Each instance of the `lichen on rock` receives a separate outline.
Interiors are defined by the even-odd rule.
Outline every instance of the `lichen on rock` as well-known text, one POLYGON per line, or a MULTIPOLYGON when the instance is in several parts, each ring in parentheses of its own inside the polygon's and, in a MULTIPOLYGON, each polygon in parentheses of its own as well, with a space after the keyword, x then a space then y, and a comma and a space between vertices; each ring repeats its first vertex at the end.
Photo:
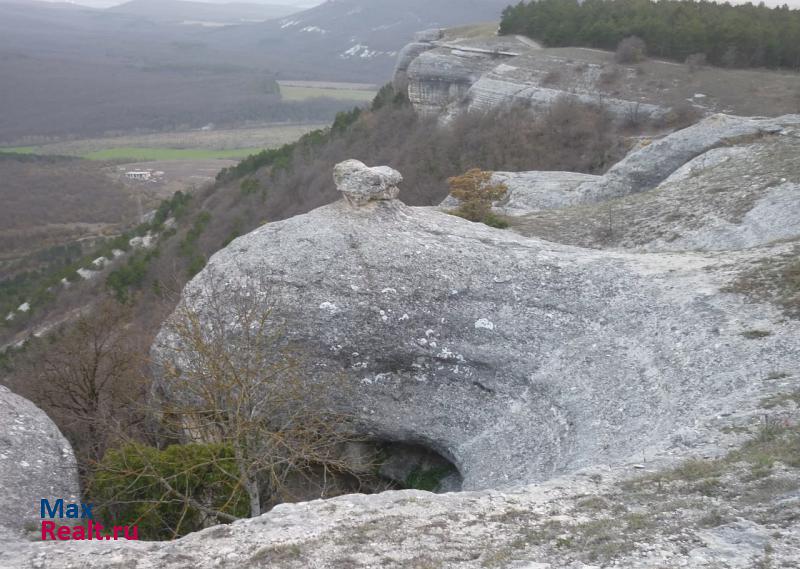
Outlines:
POLYGON ((80 495, 76 462, 71 446, 47 415, 28 400, 11 392, 8 388, 0 385, 0 539, 4 533, 17 537, 39 521, 39 500, 47 499, 77 500, 80 495))

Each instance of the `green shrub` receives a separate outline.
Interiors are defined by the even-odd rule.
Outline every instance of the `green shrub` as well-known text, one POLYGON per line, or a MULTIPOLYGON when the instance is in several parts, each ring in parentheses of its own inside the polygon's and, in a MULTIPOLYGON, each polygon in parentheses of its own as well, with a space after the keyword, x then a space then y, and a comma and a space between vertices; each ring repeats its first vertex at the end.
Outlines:
POLYGON ((159 250, 155 249, 150 251, 140 251, 130 256, 124 264, 110 273, 107 278, 106 285, 113 293, 116 298, 119 302, 127 302, 131 289, 140 289, 147 275, 151 261, 159 255, 159 250))
POLYGON ((196 275, 205 268, 207 263, 207 259, 201 254, 197 254, 190 258, 189 264, 187 268, 187 272, 190 278, 194 277, 196 275))
POLYGON ((247 178, 241 182, 240 186, 240 190, 242 195, 246 196, 254 194, 258 192, 260 188, 260 184, 258 180, 254 178, 247 178))
POLYGON ((450 195, 461 201, 459 207, 454 210, 452 214, 474 222, 480 222, 496 228, 505 228, 509 225, 491 211, 493 203, 506 195, 508 190, 504 184, 495 184, 491 182, 492 173, 483 171, 479 169, 472 169, 460 176, 449 178, 450 195))
POLYGON ((425 469, 417 467, 410 473, 405 482, 406 488, 411 489, 422 490, 432 492, 437 489, 441 481, 455 471, 452 466, 442 466, 437 468, 425 469))
POLYGON ((137 525, 141 539, 168 539, 182 536, 221 521, 209 512, 218 511, 241 519, 249 515, 249 500, 237 483, 238 475, 232 449, 229 445, 207 444, 174 445, 162 450, 139 444, 130 444, 118 449, 109 451, 98 465, 90 484, 89 494, 104 525, 137 525), (192 498, 202 509, 189 504, 182 496, 169 490, 169 486, 192 498))
POLYGON ((388 106, 401 107, 410 105, 410 102, 405 91, 403 90, 396 90, 391 82, 381 88, 374 99, 371 105, 371 110, 374 112, 388 106))

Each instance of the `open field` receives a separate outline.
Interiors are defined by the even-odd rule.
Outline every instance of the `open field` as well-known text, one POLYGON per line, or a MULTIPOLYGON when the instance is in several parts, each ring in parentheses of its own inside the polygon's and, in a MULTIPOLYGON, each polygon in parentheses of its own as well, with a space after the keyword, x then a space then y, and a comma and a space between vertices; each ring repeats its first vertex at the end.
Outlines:
POLYGON ((324 82, 302 81, 278 81, 283 101, 303 101, 320 98, 327 98, 344 101, 365 102, 371 101, 377 93, 377 88, 367 84, 324 82))
POLYGON ((128 160, 137 162, 159 160, 186 160, 239 159, 265 148, 273 148, 295 141, 303 134, 328 125, 316 124, 271 124, 238 129, 212 130, 199 130, 142 135, 132 135, 116 137, 66 141, 36 146, 0 148, 0 152, 31 154, 72 156, 96 160, 128 160))
POLYGON ((0 260, 15 258, 38 248, 56 246, 101 233, 108 228, 133 221, 137 212, 136 196, 121 183, 110 178, 100 163, 70 158, 46 157, 21 155, 0 157, 0 199, 4 205, 0 210, 0 260))
POLYGON ((0 152, 18 154, 35 154, 38 147, 34 146, 20 146, 18 147, 7 147, 9 148, 0 147, 0 152))
POLYGON ((117 147, 85 154, 84 158, 91 160, 133 160, 141 162, 163 160, 189 160, 243 158, 251 154, 256 153, 264 149, 258 147, 223 150, 189 149, 146 147, 117 147))

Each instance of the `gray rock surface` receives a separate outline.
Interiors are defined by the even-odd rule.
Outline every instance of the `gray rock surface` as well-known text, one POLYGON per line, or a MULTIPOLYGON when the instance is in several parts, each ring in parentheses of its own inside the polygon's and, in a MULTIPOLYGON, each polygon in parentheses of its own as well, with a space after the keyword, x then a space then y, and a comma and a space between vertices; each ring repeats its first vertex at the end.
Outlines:
POLYGON ((396 77, 395 84, 407 84, 409 98, 418 112, 428 116, 439 116, 449 105, 463 101, 473 84, 478 80, 483 72, 487 71, 497 64, 491 57, 485 54, 444 48, 423 51, 408 64, 405 78, 396 77))
POLYGON ((442 39, 444 35, 444 29, 438 28, 432 28, 434 29, 425 30, 418 32, 414 35, 414 40, 417 42, 432 42, 437 41, 442 39))
MULTIPOLYGON (((269 289, 276 317, 285 322, 288 338, 303 350, 320 375, 343 372, 356 387, 357 396, 345 404, 375 439, 422 445, 450 460, 463 475, 465 489, 503 488, 537 481, 595 463, 620 461, 691 422, 727 394, 746 389, 765 359, 777 368, 800 360, 796 324, 773 321, 767 308, 750 309, 739 298, 720 294, 707 259, 612 254, 575 249, 492 229, 426 208, 409 208, 397 200, 382 200, 355 206, 344 200, 295 218, 263 226, 217 254, 186 289, 186 297, 202 314, 207 294, 235 295, 256 283, 269 289), (755 343, 743 336, 742 331, 766 325, 776 333, 755 343), (217 279, 224 279, 224 291, 210 290, 217 279)), ((339 184, 352 191, 364 169, 348 165, 340 169, 339 184)), ((162 335, 156 347, 156 358, 166 356, 171 341, 162 335)))
MULTIPOLYGON (((291 340, 302 346, 317 364, 317 379, 344 371, 359 395, 347 403, 369 433, 381 440, 415 444, 404 460, 386 465, 397 479, 409 475, 409 466, 442 464, 436 454, 427 460, 421 446, 456 464, 469 491, 440 495, 408 491, 278 506, 259 518, 207 529, 174 542, 31 543, 0 540, 0 567, 48 569, 377 568, 439 567, 537 569, 650 568, 711 569, 722 567, 793 566, 800 543, 794 511, 800 470, 777 463, 765 474, 743 459, 722 461, 709 479, 683 479, 667 468, 686 458, 717 458, 764 433, 764 425, 796 425, 798 407, 788 395, 800 390, 800 322, 786 318, 774 308, 721 291, 738 267, 763 257, 762 250, 719 254, 608 252, 575 248, 488 228, 426 208, 410 208, 390 197, 398 179, 393 171, 349 163, 337 170, 337 183, 353 197, 295 218, 262 227, 219 252, 187 288, 185 298, 202 312, 205 295, 220 292, 211 284, 223 277, 225 299, 255 283, 269 287, 269 299, 291 340), (758 402, 777 396, 788 403, 767 408, 758 402), (764 330, 756 340, 746 332, 764 330)), ((667 175, 660 192, 639 192, 623 199, 644 199, 649 193, 685 199, 690 192, 745 175, 732 167, 748 169, 753 178, 735 200, 758 203, 793 194, 788 180, 763 187, 764 171, 792 172, 794 130, 787 129, 705 153, 667 175)), ((507 199, 508 212, 555 205, 549 201, 571 198, 581 175, 499 173, 514 191, 507 199)), ((155 356, 164 357, 173 341, 163 332, 155 346, 155 356)), ((462 487, 459 476, 440 484, 455 491, 462 487)))
POLYGON ((399 185, 403 179, 401 174, 392 168, 384 166, 371 168, 357 160, 348 160, 337 165, 334 170, 334 181, 338 189, 352 205, 362 205, 374 200, 391 200, 396 198, 399 192, 399 185))
POLYGON ((691 160, 715 148, 754 139, 768 134, 791 132, 800 125, 800 115, 791 115, 775 118, 748 118, 717 114, 686 128, 659 139, 629 155, 610 169, 601 180, 588 183, 581 188, 584 202, 595 202, 652 189, 691 160))
MULTIPOLYGON (((619 119, 634 120, 658 119, 667 113, 665 108, 630 94, 627 98, 605 92, 608 80, 605 76, 609 72, 603 65, 591 64, 580 67, 559 57, 543 56, 539 46, 525 38, 512 36, 491 38, 441 40, 426 36, 419 36, 400 53, 395 71, 394 84, 397 88, 407 88, 410 101, 421 114, 433 116, 442 115, 446 119, 464 110, 484 111, 510 104, 525 104, 536 110, 543 110, 560 98, 569 98, 585 103, 601 103, 619 119), (573 65, 572 76, 567 82, 551 80, 558 74, 559 80, 573 65)), ((614 73, 631 76, 627 80, 636 81, 634 68, 621 68, 614 73)))
POLYGON ((588 71, 597 71, 593 80, 586 80, 584 89, 573 89, 567 90, 561 87, 551 87, 545 84, 547 75, 536 67, 535 61, 528 61, 523 57, 510 62, 493 67, 473 83, 466 96, 469 101, 467 109, 473 111, 484 111, 508 104, 525 104, 538 111, 544 110, 561 98, 565 98, 588 104, 602 103, 613 116, 623 119, 648 120, 661 118, 667 110, 659 105, 607 95, 600 95, 595 84, 598 80, 600 66, 587 67, 588 71))
POLYGON ((432 44, 428 42, 414 42, 407 45, 399 52, 397 61, 393 76, 393 84, 396 90, 405 91, 408 89, 408 69, 410 64, 421 54, 434 48, 432 44))
POLYGON ((5 386, 0 386, 0 539, 4 533, 18 537, 32 525, 38 526, 41 499, 54 499, 76 500, 80 495, 76 462, 70 445, 46 414, 29 401, 11 392, 5 386))
MULTIPOLYGON (((635 150, 602 177, 593 177, 574 186, 569 174, 542 172, 519 173, 512 176, 508 199, 513 207, 500 203, 495 205, 496 212, 511 216, 512 227, 520 233, 578 246, 653 251, 726 251, 752 248, 800 236, 800 135, 796 126, 800 116, 793 115, 771 119, 749 119, 717 115, 635 150)), ((443 205, 454 207, 452 198, 443 205)))
MULTIPOLYGON (((388 492, 373 496, 351 495, 324 501, 281 505, 261 517, 207 529, 173 542, 0 543, 0 567, 50 569, 276 569, 338 568, 401 569, 420 567, 479 569, 490 567, 521 569, 655 568, 695 569, 744 568, 764 566, 793 567, 800 542, 792 509, 773 502, 769 490, 795 485, 797 470, 778 469, 755 481, 747 464, 729 464, 722 472, 724 497, 709 496, 693 491, 680 482, 664 482, 655 492, 635 482, 639 476, 651 476, 686 455, 670 450, 638 456, 639 463, 616 468, 600 465, 537 485, 508 491, 467 492, 439 495, 416 491, 388 492)), ((741 445, 730 432, 732 425, 755 434, 762 410, 753 409, 735 400, 727 423, 716 420, 695 424, 697 443, 690 451, 698 455, 718 453, 720 447, 741 445)), ((799 386, 797 375, 785 387, 799 386)))
MULTIPOLYGON (((521 216, 537 211, 560 208, 581 202, 582 195, 578 190, 585 184, 601 180, 601 176, 569 172, 529 171, 531 172, 493 172, 490 183, 506 185, 507 194, 500 200, 494 203, 493 208, 497 213, 510 216, 521 216)), ((458 199, 449 196, 439 205, 442 210, 456 209, 460 203, 458 199)))

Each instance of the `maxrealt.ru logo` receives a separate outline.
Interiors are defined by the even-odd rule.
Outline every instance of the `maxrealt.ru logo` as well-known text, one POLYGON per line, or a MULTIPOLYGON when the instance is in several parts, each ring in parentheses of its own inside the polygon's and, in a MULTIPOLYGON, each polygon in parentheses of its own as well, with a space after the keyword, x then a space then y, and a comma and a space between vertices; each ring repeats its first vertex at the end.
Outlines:
POLYGON ((41 533, 43 541, 52 540, 64 541, 71 540, 117 540, 121 538, 132 540, 138 540, 138 526, 114 526, 107 529, 101 524, 94 521, 93 514, 93 504, 81 503, 65 503, 63 499, 57 499, 52 505, 48 499, 41 499, 40 504, 40 514, 42 521, 41 533), (86 526, 67 523, 61 525, 47 519, 86 520, 86 526))

